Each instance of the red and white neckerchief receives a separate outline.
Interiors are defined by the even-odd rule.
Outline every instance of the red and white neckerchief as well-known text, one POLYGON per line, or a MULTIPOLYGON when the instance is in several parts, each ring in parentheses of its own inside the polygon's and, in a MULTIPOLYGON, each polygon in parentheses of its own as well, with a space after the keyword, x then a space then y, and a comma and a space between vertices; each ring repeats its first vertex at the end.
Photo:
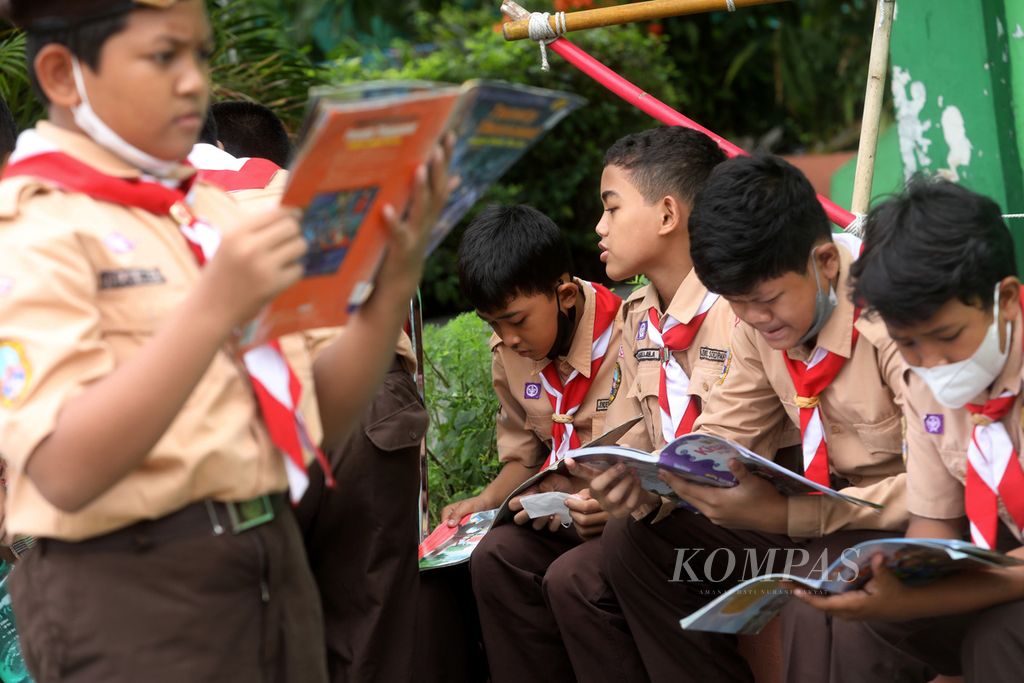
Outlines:
POLYGON ((995 549, 998 527, 998 501, 1002 501, 1018 529, 1024 529, 1024 475, 1018 455, 1005 426, 1001 421, 1011 410, 1017 398, 1016 394, 1005 392, 999 396, 988 400, 982 405, 966 404, 974 424, 968 449, 965 491, 965 505, 973 543, 987 549, 995 549))
MULTIPOLYGON (((803 458, 804 476, 809 479, 826 487, 830 486, 830 475, 828 449, 819 406, 819 396, 829 386, 845 365, 847 358, 818 346, 808 361, 793 360, 784 350, 782 355, 796 390, 795 402, 799 408, 803 458)), ((851 339, 851 357, 859 336, 859 331, 854 326, 851 339)), ((854 323, 859 316, 859 308, 854 315, 854 323)))
MULTIPOLYGON (((200 267, 212 258, 220 242, 220 233, 191 212, 193 176, 184 181, 163 181, 146 176, 134 179, 109 176, 61 151, 34 131, 27 131, 19 137, 17 147, 2 177, 29 176, 49 181, 66 190, 85 194, 99 200, 122 206, 138 208, 159 216, 169 216, 176 221, 200 267)), ((310 451, 323 468, 327 486, 335 486, 331 469, 319 448, 311 441, 299 408, 301 385, 276 340, 246 352, 243 359, 272 442, 282 453, 288 478, 291 501, 296 504, 309 485, 305 452, 310 451)))
POLYGON ((238 158, 215 146, 204 143, 197 143, 188 157, 189 163, 197 169, 199 179, 217 186, 228 192, 265 188, 281 168, 270 160, 259 158, 238 158))
POLYGON ((613 322, 621 304, 621 299, 602 285, 580 280, 576 280, 580 285, 590 287, 594 293, 595 314, 591 352, 590 377, 584 376, 574 369, 564 383, 560 378, 556 361, 550 362, 542 369, 540 379, 553 409, 552 422, 552 450, 545 462, 544 469, 560 461, 570 449, 580 447, 581 443, 573 424, 573 417, 580 407, 601 367, 608 349, 613 329, 613 322))
POLYGON ((696 313, 689 323, 683 324, 668 314, 661 318, 655 306, 648 310, 648 339, 661 350, 660 377, 658 400, 661 416, 661 424, 663 437, 667 443, 691 431, 701 409, 699 400, 688 393, 690 379, 672 352, 686 350, 690 347, 710 309, 719 300, 719 295, 708 292, 703 299, 696 313))
MULTIPOLYGON (((799 408, 804 473, 805 477, 823 486, 830 487, 830 473, 827 443, 819 406, 819 396, 832 382, 844 366, 848 359, 817 346, 808 361, 793 360, 785 351, 780 351, 796 390, 795 402, 799 408)), ((862 250, 862 241, 854 235, 843 233, 832 235, 833 241, 846 247, 851 253, 854 261, 862 250)), ((851 335, 850 353, 852 357, 859 336, 859 330, 853 325, 851 335)), ((858 307, 854 312, 853 323, 857 322, 861 311, 858 307)))

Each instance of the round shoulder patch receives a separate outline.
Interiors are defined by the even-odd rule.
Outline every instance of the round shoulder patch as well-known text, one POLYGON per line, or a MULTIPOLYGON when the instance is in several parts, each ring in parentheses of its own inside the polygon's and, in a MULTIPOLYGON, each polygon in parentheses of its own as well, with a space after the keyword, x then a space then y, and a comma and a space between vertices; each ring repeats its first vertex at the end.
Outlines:
POLYGON ((6 340, 0 342, 0 377, 2 381, 0 385, 0 405, 6 408, 14 408, 27 391, 31 377, 31 372, 23 346, 17 342, 6 340))

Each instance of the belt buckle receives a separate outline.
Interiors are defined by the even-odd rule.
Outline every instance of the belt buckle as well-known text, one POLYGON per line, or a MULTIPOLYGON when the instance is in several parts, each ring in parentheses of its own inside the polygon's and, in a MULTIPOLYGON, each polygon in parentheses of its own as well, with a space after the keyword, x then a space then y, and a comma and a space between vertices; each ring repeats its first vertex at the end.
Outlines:
POLYGON ((258 526, 271 522, 275 517, 271 500, 268 494, 251 499, 238 502, 228 502, 224 503, 228 513, 232 531, 235 535, 258 526))

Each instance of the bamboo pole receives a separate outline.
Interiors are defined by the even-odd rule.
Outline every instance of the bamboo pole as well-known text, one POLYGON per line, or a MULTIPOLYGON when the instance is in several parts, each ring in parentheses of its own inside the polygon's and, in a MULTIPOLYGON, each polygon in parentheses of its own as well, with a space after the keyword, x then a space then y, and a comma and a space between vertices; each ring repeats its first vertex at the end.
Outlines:
POLYGON ((890 38, 895 4, 895 0, 878 0, 870 56, 864 108, 851 206, 851 210, 857 217, 866 214, 869 208, 872 187, 878 136, 882 106, 888 67, 890 38))
MULTIPOLYGON (((675 110, 627 80, 565 38, 561 38, 551 42, 549 47, 584 73, 627 102, 667 125, 677 125, 697 130, 709 136, 730 157, 747 154, 744 150, 675 110)), ((854 222, 854 215, 819 194, 817 198, 831 221, 844 230, 854 222)), ((513 0, 504 0, 501 11, 513 19, 520 19, 530 14, 513 0)))
MULTIPOLYGON (((737 8, 777 3, 787 0, 648 0, 650 1, 573 12, 563 13, 565 22, 565 32, 575 31, 636 22, 651 21, 677 16, 723 10, 733 11, 737 8)), ((524 18, 507 23, 503 26, 503 33, 506 41, 529 39, 529 15, 524 18)), ((552 31, 557 33, 556 16, 552 15, 547 20, 552 31)))

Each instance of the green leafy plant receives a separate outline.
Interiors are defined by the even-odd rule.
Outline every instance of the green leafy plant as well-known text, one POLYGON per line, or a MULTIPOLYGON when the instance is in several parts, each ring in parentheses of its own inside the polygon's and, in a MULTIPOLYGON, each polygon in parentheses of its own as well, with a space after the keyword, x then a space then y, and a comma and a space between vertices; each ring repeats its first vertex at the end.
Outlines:
POLYGON ((442 506, 459 499, 478 494, 499 470, 495 432, 498 402, 491 383, 491 357, 488 341, 491 330, 474 314, 462 314, 442 326, 428 325, 424 330, 426 403, 430 416, 427 445, 430 468, 429 484, 431 517, 436 524, 442 506))
POLYGON ((42 106, 33 94, 26 69, 24 53, 25 45, 25 37, 22 32, 11 29, 4 29, 0 23, 0 95, 7 104, 20 128, 30 127, 42 115, 42 106))

